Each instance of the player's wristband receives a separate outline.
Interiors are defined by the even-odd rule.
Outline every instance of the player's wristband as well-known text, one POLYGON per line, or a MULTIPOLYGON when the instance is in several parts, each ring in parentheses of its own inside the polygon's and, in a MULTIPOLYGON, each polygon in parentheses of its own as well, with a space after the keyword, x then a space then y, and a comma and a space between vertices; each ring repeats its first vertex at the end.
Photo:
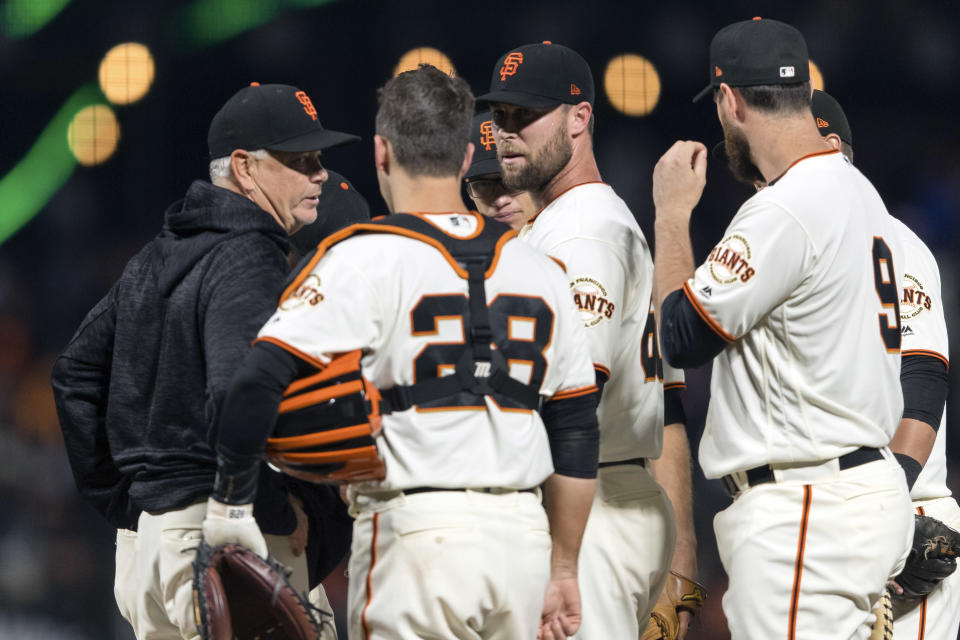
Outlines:
POLYGON ((259 458, 235 454, 221 445, 218 449, 217 472, 212 495, 213 499, 222 503, 230 505, 240 505, 253 503, 257 492, 259 469, 259 458))
POLYGON ((903 469, 906 477, 908 487, 911 491, 918 477, 922 470, 922 466, 919 461, 906 454, 900 453, 894 453, 895 456, 900 465, 903 469))

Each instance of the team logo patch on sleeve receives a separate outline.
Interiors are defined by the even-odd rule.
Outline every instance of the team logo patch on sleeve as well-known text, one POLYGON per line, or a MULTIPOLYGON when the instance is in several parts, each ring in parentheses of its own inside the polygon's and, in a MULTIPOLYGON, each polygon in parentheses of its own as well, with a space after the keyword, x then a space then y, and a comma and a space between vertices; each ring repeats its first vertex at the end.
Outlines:
POLYGON ((900 308, 901 320, 908 320, 914 318, 920 314, 925 310, 931 310, 933 302, 930 296, 926 293, 922 284, 917 277, 905 273, 903 279, 903 285, 902 298, 900 304, 900 308))
POLYGON ((749 281, 756 273, 750 261, 752 256, 750 245, 746 238, 739 234, 731 234, 723 239, 710 253, 707 259, 708 269, 711 276, 718 284, 731 284, 739 281, 745 283, 749 281))
POLYGON ((296 290, 288 298, 283 301, 279 307, 281 311, 288 311, 299 307, 305 304, 315 306, 324 300, 324 295, 320 292, 321 280, 319 276, 315 273, 311 273, 296 290))
POLYGON ((597 280, 587 276, 581 276, 571 282, 571 290, 573 294, 574 302, 586 327, 594 326, 606 318, 611 318, 615 310, 615 303, 609 299, 606 288, 597 280))

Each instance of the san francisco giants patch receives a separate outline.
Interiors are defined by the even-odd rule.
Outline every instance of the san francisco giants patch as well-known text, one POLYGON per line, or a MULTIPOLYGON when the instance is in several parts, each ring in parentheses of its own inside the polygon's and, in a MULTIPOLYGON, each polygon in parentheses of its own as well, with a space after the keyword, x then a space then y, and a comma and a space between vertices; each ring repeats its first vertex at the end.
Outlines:
POLYGON ((287 311, 298 308, 304 304, 315 306, 324 300, 324 295, 320 292, 321 280, 317 274, 311 273, 296 290, 286 299, 281 304, 279 308, 282 311, 287 311))
POLYGON ((903 279, 903 290, 900 305, 901 320, 908 320, 914 318, 924 311, 932 309, 932 299, 925 291, 923 286, 919 279, 909 274, 904 274, 903 279))
POLYGON ((574 298, 574 302, 579 310, 586 327, 593 327, 605 318, 610 319, 615 309, 615 303, 609 299, 606 288, 596 279, 588 276, 581 276, 571 282, 571 288, 574 298))
POLYGON ((710 253, 707 259, 709 274, 719 284, 731 284, 739 281, 745 283, 749 281, 756 273, 750 262, 752 256, 750 244, 745 237, 739 234, 731 234, 723 239, 710 253))

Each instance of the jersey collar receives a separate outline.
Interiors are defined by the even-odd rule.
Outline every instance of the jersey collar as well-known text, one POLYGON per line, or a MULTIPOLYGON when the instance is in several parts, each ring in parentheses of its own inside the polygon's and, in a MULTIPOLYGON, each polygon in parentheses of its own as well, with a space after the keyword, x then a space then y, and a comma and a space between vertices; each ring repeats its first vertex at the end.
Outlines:
POLYGON ((832 149, 824 151, 817 152, 806 155, 796 160, 791 164, 777 177, 767 183, 767 186, 771 186, 784 177, 789 170, 801 162, 807 159, 820 156, 824 156, 839 153, 841 152, 836 149, 832 149))

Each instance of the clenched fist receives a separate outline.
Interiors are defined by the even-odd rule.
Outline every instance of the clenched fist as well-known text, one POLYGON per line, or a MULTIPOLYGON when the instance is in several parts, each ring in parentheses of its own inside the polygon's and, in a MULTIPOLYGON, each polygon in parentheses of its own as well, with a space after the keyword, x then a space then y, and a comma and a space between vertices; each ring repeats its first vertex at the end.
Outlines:
POLYGON ((699 201, 706 182, 707 149, 702 143, 694 141, 677 141, 660 159, 654 168, 653 179, 653 197, 658 218, 688 218, 699 201))

